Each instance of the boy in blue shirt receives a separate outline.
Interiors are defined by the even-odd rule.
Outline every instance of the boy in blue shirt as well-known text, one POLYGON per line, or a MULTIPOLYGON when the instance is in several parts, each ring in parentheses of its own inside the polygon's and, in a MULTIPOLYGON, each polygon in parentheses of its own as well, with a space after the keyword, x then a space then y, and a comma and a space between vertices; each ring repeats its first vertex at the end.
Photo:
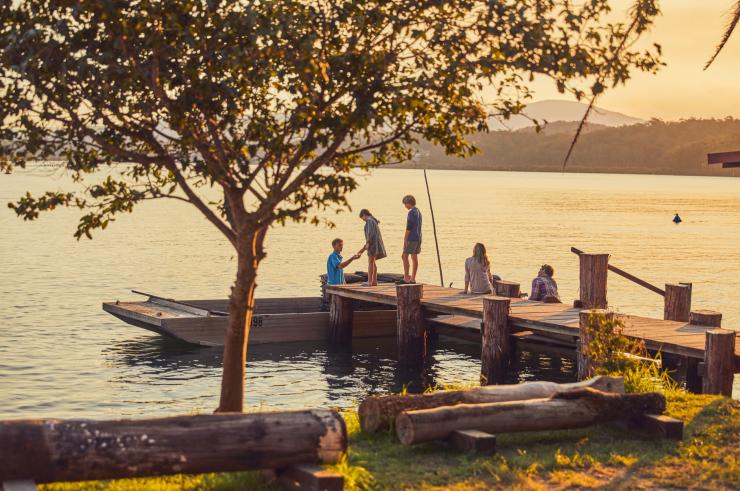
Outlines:
POLYGON ((402 257, 404 270, 404 283, 415 283, 418 269, 418 255, 421 251, 422 231, 422 217, 420 212, 416 206, 416 201, 413 195, 407 195, 403 197, 402 202, 408 210, 406 231, 404 237, 404 244, 402 257), (411 259, 411 264, 409 264, 409 255, 411 259))
POLYGON ((343 248, 343 239, 337 238, 332 241, 333 252, 329 256, 327 262, 327 285, 340 285, 345 283, 344 273, 343 269, 355 260, 360 258, 361 254, 355 254, 345 261, 341 255, 343 248))

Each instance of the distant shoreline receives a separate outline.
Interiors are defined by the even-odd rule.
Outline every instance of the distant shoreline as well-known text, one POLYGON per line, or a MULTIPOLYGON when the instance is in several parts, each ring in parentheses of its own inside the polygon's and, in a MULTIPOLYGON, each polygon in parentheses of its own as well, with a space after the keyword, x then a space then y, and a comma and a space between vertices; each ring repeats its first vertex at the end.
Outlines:
POLYGON ((383 169, 394 170, 433 170, 499 172, 522 172, 564 174, 602 174, 635 175, 670 176, 683 177, 740 177, 740 172, 732 169, 717 169, 727 171, 727 175, 718 174, 716 169, 713 173, 687 173, 675 174, 659 172, 651 172, 647 171, 641 172, 637 169, 630 169, 629 171, 621 172, 614 170, 607 170, 601 169, 595 170, 591 170, 579 168, 572 169, 567 167, 565 171, 550 169, 522 168, 513 169, 497 168, 462 167, 446 166, 427 166, 403 164, 395 164, 391 166, 383 167, 383 169))
MULTIPOLYGON (((637 169, 631 169, 628 171, 622 172, 615 170, 596 169, 598 170, 585 169, 578 167, 569 167, 564 171, 553 169, 521 168, 492 168, 470 167, 461 167, 438 165, 398 164, 394 164, 371 169, 374 170, 438 170, 484 172, 521 172, 561 174, 594 174, 641 175, 688 177, 724 177, 735 178, 740 177, 740 172, 735 169, 715 169, 713 173, 675 173, 651 172, 647 171, 641 172, 637 169), (728 171, 726 175, 721 174, 722 170, 728 171)), ((50 167, 62 165, 65 161, 64 159, 48 159, 44 161, 31 161, 25 164, 38 167, 50 167)), ((130 164, 125 162, 121 162, 117 165, 125 165, 130 164)))

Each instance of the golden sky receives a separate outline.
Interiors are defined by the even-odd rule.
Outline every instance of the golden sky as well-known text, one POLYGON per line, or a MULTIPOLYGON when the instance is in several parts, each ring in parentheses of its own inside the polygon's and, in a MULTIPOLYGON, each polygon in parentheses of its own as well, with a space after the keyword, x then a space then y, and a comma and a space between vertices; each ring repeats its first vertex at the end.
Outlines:
MULTIPOLYGON (((657 75, 638 74, 625 86, 610 90, 598 100, 597 106, 642 118, 658 117, 667 120, 691 117, 718 117, 733 116, 740 119, 740 28, 736 32, 712 66, 706 71, 701 70, 720 38, 727 19, 727 14, 735 0, 662 0, 661 5, 662 15, 657 19, 652 31, 643 37, 645 42, 656 42, 662 45, 665 65, 657 75)), ((534 100, 567 98, 557 92, 551 82, 544 80, 536 80, 532 87, 536 91, 534 100)), ((614 0, 612 4, 616 13, 625 12, 632 0, 614 0)))

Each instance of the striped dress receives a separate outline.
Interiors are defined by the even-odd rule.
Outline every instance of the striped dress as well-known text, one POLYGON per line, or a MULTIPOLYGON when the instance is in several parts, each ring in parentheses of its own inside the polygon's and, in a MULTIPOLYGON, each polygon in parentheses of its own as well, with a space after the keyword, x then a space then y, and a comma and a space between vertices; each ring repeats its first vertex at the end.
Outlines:
POLYGON ((369 216, 365 223, 364 230, 366 242, 368 245, 367 254, 377 259, 381 259, 387 256, 379 226, 379 222, 373 216, 369 216))

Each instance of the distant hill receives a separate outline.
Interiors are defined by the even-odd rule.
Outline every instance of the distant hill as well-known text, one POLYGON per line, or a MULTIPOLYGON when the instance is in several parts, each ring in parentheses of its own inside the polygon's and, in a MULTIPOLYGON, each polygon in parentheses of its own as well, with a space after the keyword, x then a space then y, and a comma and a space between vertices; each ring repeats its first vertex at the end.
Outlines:
MULTIPOLYGON (((693 119, 671 122, 656 120, 627 126, 611 127, 600 125, 587 125, 566 168, 567 172, 586 172, 653 174, 740 176, 740 171, 707 166, 706 153, 740 150, 740 120, 728 118, 723 120, 707 119, 693 119)), ((449 169, 526 171, 561 171, 563 161, 578 124, 577 122, 549 124, 540 134, 531 128, 475 134, 471 137, 482 153, 466 159, 450 157, 438 148, 427 143, 422 144, 415 162, 402 167, 449 169)))
MULTIPOLYGON (((558 121, 580 121, 585 113, 588 106, 584 103, 561 100, 545 100, 528 104, 523 112, 530 118, 537 120, 541 123, 546 121, 551 123, 558 121)), ((637 124, 645 122, 645 120, 594 106, 587 122, 607 126, 617 126, 637 124)), ((492 120, 490 125, 492 130, 515 130, 534 125, 526 116, 516 115, 509 120, 501 121, 492 120)))

